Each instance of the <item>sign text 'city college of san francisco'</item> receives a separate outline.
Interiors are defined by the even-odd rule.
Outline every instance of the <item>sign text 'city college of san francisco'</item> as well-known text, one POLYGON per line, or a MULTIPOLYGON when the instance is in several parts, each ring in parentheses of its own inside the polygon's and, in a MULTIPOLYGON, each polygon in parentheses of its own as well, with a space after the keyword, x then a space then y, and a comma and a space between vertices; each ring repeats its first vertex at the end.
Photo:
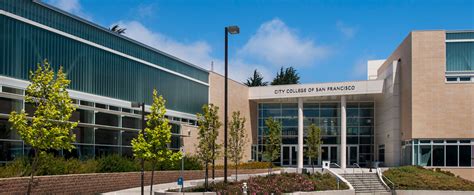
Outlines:
POLYGON ((315 94, 323 92, 338 92, 349 91, 353 91, 356 89, 355 85, 346 85, 342 86, 337 86, 317 87, 293 87, 287 88, 275 89, 274 92, 275 95, 292 94, 315 94))

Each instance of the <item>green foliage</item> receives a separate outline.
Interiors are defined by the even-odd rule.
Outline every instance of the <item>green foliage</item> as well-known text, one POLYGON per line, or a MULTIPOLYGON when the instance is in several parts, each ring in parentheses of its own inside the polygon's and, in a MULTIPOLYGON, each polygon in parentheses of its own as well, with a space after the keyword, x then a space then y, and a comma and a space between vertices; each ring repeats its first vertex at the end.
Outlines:
POLYGON ((280 72, 278 72, 276 76, 271 83, 271 85, 277 85, 294 84, 298 84, 299 82, 300 77, 299 76, 295 69, 293 67, 289 67, 284 70, 284 67, 281 67, 280 72))
MULTIPOLYGON (((264 169, 269 167, 270 166, 270 162, 248 162, 244 163, 241 163, 236 166, 240 169, 264 169)), ((227 168, 231 169, 235 168, 235 165, 233 164, 231 164, 227 166, 229 167, 227 168)), ((215 167, 217 168, 215 169, 223 169, 223 165, 219 165, 215 167)))
MULTIPOLYGON (((41 155, 40 162, 35 175, 55 175, 70 174, 93 173, 131 172, 140 171, 140 161, 117 155, 104 156, 96 159, 81 160, 73 158, 69 159, 66 159, 62 157, 56 157, 51 154, 41 155)), ((0 166, 0 178, 11 177, 18 177, 30 175, 31 171, 30 161, 33 159, 25 157, 18 157, 13 161, 3 166, 0 166)), ((185 170, 202 170, 202 166, 199 160, 193 156, 185 156, 184 159, 185 170)), ((158 170, 181 170, 181 160, 177 159, 171 163, 162 163, 157 165, 158 170)), ((149 171, 152 170, 152 163, 148 161, 145 161, 145 170, 149 171)))
MULTIPOLYGON (((322 174, 318 172, 314 173, 316 174, 312 174, 308 177, 314 182, 315 186, 315 191, 335 190, 337 190, 338 188, 337 178, 333 177, 331 174, 327 173, 322 174)), ((344 182, 340 181, 339 180, 339 190, 349 189, 349 188, 344 182)))
POLYGON ((36 72, 30 72, 30 78, 31 84, 27 87, 25 97, 25 102, 33 104, 36 109, 32 117, 31 121, 27 121, 28 114, 23 110, 19 113, 13 111, 10 115, 9 120, 12 124, 12 128, 17 130, 21 138, 26 144, 31 146, 37 152, 42 152, 53 149, 56 150, 64 149, 69 150, 75 148, 71 143, 75 141, 75 135, 70 131, 77 126, 78 122, 67 122, 76 108, 73 104, 67 90, 66 90, 70 83, 60 66, 56 76, 54 71, 46 60, 42 64, 38 64, 36 72))
POLYGON ((197 146, 197 157, 205 164, 209 164, 211 161, 216 159, 218 157, 213 153, 219 153, 221 145, 216 143, 218 135, 218 129, 223 125, 219 120, 218 114, 219 107, 212 104, 202 106, 202 114, 200 113, 197 114, 199 128, 198 137, 199 142, 197 146))
POLYGON ((23 110, 18 114, 15 110, 9 115, 9 120, 12 124, 12 128, 16 129, 22 140, 34 150, 35 157, 31 163, 31 175, 27 189, 27 194, 31 193, 31 187, 40 156, 49 150, 67 150, 71 151, 75 146, 71 144, 76 140, 75 135, 70 131, 77 126, 78 122, 69 122, 69 119, 76 108, 68 94, 67 88, 70 83, 61 66, 56 74, 46 59, 42 64, 38 64, 37 68, 35 72, 30 71, 30 80, 31 84, 27 86, 25 93, 25 102, 33 104, 35 109, 34 114, 29 121, 28 114, 23 110))
MULTIPOLYGON (((76 159, 66 159, 62 157, 55 157, 54 155, 45 153, 39 157, 39 165, 35 171, 35 175, 51 175, 72 174, 89 173, 93 173, 97 171, 96 168, 98 164, 96 160, 87 160, 83 161, 76 159)), ((32 159, 25 157, 18 157, 13 161, 4 166, 0 167, 0 178, 7 177, 19 177, 29 175, 31 174, 31 167, 30 162, 32 159)))
POLYGON ((268 82, 264 82, 263 80, 263 76, 255 69, 253 75, 253 76, 248 78, 245 84, 246 85, 250 87, 259 86, 267 86, 268 84, 268 82))
POLYGON ((247 138, 247 136, 245 132, 245 125, 244 125, 246 120, 245 117, 241 117, 239 111, 235 112, 233 112, 232 117, 232 119, 230 123, 230 129, 229 134, 230 136, 228 150, 229 148, 228 156, 229 158, 234 164, 236 176, 237 178, 237 171, 238 167, 237 165, 239 164, 243 157, 243 153, 245 146, 247 138))
POLYGON ((218 112, 218 107, 211 104, 202 106, 202 114, 200 113, 197 114, 199 128, 198 135, 198 142, 196 154, 197 156, 203 164, 205 168, 205 186, 209 185, 207 180, 208 174, 208 165, 216 159, 218 155, 221 145, 216 143, 218 135, 218 130, 223 124, 219 121, 218 112))
POLYGON ((313 124, 311 124, 308 129, 308 134, 306 140, 306 144, 308 148, 306 152, 306 156, 308 156, 311 160, 311 162, 314 170, 314 159, 315 161, 318 157, 320 152, 320 149, 322 144, 321 133, 321 129, 315 125, 313 124))
POLYGON ((131 144, 133 149, 134 155, 136 157, 148 160, 159 163, 173 161, 182 157, 180 152, 173 152, 167 147, 171 141, 171 124, 170 126, 169 121, 165 116, 166 110, 165 105, 165 101, 161 95, 159 97, 156 89, 153 92, 153 103, 150 109, 151 111, 149 115, 147 115, 147 121, 145 131, 145 136, 141 131, 138 136, 139 137, 133 139, 131 144))
POLYGON ((447 171, 441 171, 426 169, 422 167, 418 166, 402 166, 404 167, 391 168, 383 173, 389 180, 395 183, 397 189, 412 190, 450 190, 473 191, 474 189, 474 182, 455 176, 451 173, 447 171))
POLYGON ((280 157, 281 147, 281 134, 282 128, 280 122, 277 121, 272 118, 268 118, 265 122, 265 124, 268 129, 268 135, 266 139, 265 140, 265 150, 263 154, 263 158, 267 160, 268 162, 272 162, 280 157))
POLYGON ((139 163, 116 154, 112 155, 109 155, 101 157, 97 159, 98 164, 97 168, 97 172, 101 173, 118 172, 131 172, 140 170, 140 168, 139 163))

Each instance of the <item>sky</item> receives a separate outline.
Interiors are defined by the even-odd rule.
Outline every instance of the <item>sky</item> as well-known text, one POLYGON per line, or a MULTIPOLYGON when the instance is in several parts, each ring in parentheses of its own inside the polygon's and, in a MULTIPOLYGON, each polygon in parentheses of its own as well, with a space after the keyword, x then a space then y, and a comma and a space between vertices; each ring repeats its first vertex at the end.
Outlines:
POLYGON ((232 79, 243 82, 257 69, 267 81, 271 81, 281 67, 293 66, 299 74, 301 83, 337 82, 367 79, 367 60, 384 59, 388 57, 411 31, 422 30, 474 30, 474 0, 353 0, 320 0, 214 0, 86 0, 44 0, 52 5, 105 27, 110 27, 117 24, 127 29, 124 35, 209 70, 213 62, 215 72, 223 73, 224 45, 224 26, 239 25, 241 34, 229 35, 229 74, 232 79))

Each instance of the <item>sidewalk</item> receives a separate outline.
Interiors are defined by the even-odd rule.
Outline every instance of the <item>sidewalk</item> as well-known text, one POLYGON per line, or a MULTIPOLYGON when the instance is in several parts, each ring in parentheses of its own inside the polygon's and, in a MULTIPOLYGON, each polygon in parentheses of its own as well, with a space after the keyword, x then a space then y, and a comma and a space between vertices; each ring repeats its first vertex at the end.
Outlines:
MULTIPOLYGON (((139 187, 135 187, 137 188, 132 188, 116 191, 104 193, 101 194, 108 195, 140 195, 141 193, 141 188, 139 187)), ((158 192, 163 192, 170 189, 176 189, 180 187, 177 183, 178 182, 174 182, 172 183, 166 183, 153 185, 153 191, 158 192)), ((197 179, 199 180, 194 180, 184 181, 184 187, 192 187, 201 185, 204 183, 204 179, 197 179)), ((263 176, 269 174, 267 173, 260 173, 258 174, 240 174, 238 175, 238 179, 239 181, 248 179, 249 177, 254 176, 263 176)), ((150 194, 150 185, 148 185, 144 187, 144 194, 150 194)), ((214 181, 219 182, 224 180, 224 177, 216 177, 214 181)), ((235 179, 235 175, 230 175, 232 176, 227 177, 229 181, 234 181, 235 179)), ((273 171, 272 173, 278 174, 281 171, 273 171)), ((209 178, 209 182, 213 181, 209 178)))

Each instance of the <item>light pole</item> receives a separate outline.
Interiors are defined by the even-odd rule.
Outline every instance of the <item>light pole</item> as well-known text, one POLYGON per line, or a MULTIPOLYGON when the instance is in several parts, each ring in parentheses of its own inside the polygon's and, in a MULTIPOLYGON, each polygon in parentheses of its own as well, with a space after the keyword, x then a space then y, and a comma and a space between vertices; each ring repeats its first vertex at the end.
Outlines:
POLYGON ((239 34, 240 30, 238 26, 227 26, 229 27, 225 27, 225 78, 224 89, 225 93, 224 106, 224 183, 227 183, 227 143, 228 115, 228 34, 239 34))
MULTIPOLYGON (((145 134, 144 130, 145 126, 145 104, 143 101, 142 103, 138 102, 132 102, 131 105, 132 108, 136 108, 141 107, 142 109, 141 113, 142 115, 141 131, 144 138, 145 138, 145 134)), ((144 160, 142 157, 141 162, 141 195, 144 195, 144 160)), ((152 183, 151 185, 153 185, 152 183)))

